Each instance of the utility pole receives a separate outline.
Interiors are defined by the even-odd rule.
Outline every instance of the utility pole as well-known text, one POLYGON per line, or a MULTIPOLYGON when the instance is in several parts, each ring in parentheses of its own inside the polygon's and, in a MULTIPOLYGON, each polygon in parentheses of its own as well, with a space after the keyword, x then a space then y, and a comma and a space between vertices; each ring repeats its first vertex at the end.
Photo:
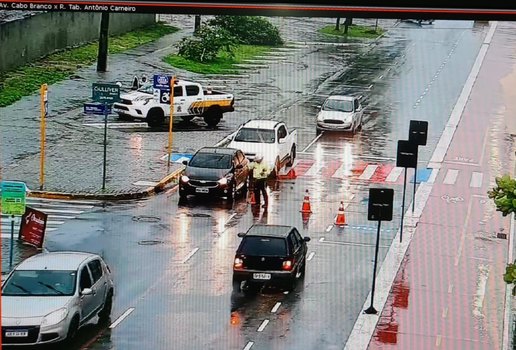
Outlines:
POLYGON ((97 63, 97 72, 106 72, 107 68, 108 44, 109 19, 109 12, 102 12, 101 17, 100 27, 99 42, 98 56, 97 63))
POLYGON ((197 33, 201 25, 201 15, 195 15, 194 32, 195 33, 197 33))

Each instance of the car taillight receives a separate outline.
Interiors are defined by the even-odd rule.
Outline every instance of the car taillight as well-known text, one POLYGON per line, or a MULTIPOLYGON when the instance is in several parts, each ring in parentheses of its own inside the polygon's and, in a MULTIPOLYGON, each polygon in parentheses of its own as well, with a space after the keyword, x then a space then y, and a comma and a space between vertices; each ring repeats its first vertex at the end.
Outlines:
POLYGON ((292 260, 285 260, 287 261, 283 261, 282 269, 288 271, 292 269, 294 264, 292 260))
POLYGON ((239 269, 243 267, 243 260, 240 258, 235 258, 234 263, 234 268, 239 269))

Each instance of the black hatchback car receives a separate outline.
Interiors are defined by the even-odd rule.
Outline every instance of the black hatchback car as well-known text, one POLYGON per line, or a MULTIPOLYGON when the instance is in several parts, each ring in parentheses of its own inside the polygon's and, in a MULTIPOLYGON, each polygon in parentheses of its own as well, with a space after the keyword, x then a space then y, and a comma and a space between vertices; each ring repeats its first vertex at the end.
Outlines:
POLYGON ((248 285, 259 284, 278 284, 293 290, 297 279, 304 275, 306 263, 307 243, 311 239, 307 237, 302 237, 295 227, 278 225, 254 225, 245 233, 239 233, 239 237, 243 238, 236 252, 233 267, 233 287, 239 292, 243 281, 248 285))
POLYGON ((180 199, 184 199, 189 195, 206 195, 219 197, 223 196, 233 200, 238 191, 245 192, 247 189, 248 173, 249 175, 248 161, 242 151, 236 149, 223 147, 206 147, 197 151, 189 161, 182 162, 187 166, 180 177, 179 186, 179 193, 180 199))

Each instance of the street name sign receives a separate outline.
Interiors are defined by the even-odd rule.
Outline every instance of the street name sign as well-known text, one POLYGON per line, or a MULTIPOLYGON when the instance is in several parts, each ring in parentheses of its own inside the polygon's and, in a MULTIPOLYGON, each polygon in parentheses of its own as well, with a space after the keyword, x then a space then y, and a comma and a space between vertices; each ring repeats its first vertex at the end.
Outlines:
POLYGON ((111 114, 112 110, 112 109, 110 105, 95 103, 84 103, 84 114, 102 115, 107 114, 111 114), (107 112, 106 111, 107 108, 107 112))
POLYGON ((93 83, 92 88, 92 97, 95 102, 106 103, 110 104, 116 102, 120 100, 120 87, 115 84, 111 84, 93 83))
POLYGON ((26 208, 26 194, 27 188, 24 182, 14 181, 2 181, 1 184, 1 210, 2 214, 9 215, 24 215, 26 208))

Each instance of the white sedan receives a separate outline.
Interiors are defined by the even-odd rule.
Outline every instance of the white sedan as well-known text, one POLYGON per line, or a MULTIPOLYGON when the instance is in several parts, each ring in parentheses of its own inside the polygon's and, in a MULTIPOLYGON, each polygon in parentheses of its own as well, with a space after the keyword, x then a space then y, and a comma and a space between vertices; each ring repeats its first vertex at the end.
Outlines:
POLYGON ((323 130, 330 131, 348 131, 354 134, 357 130, 362 128, 362 122, 363 110, 358 97, 350 96, 335 95, 327 98, 321 108, 316 118, 316 131, 318 136, 323 130))

